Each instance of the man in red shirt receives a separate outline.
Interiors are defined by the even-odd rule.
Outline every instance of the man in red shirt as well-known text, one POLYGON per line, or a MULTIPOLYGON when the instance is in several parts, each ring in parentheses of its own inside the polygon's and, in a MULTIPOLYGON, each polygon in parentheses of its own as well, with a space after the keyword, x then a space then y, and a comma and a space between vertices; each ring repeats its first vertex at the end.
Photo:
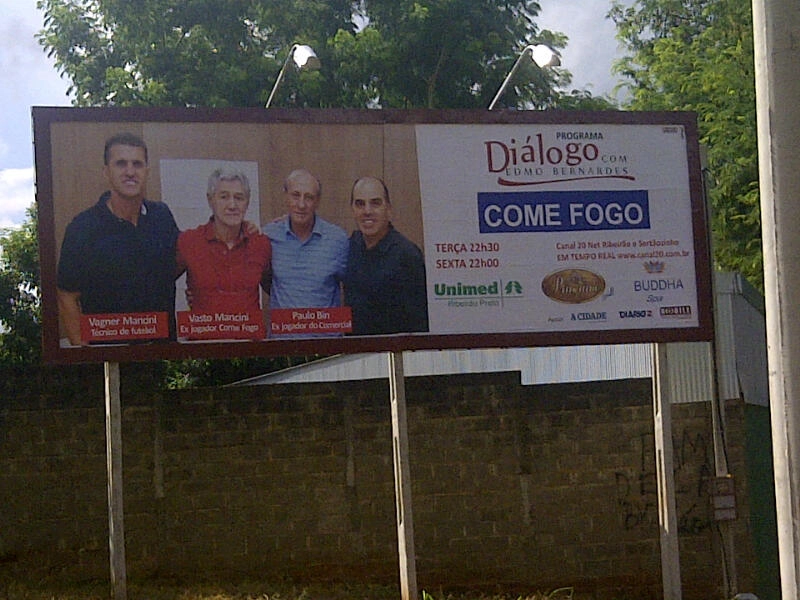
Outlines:
POLYGON ((260 312, 260 288, 269 292, 271 276, 271 246, 269 238, 248 225, 244 218, 250 202, 250 184, 244 172, 216 169, 209 178, 207 196, 212 215, 207 223, 197 228, 182 232, 177 241, 177 261, 179 273, 187 272, 187 294, 193 312, 234 314, 260 312))

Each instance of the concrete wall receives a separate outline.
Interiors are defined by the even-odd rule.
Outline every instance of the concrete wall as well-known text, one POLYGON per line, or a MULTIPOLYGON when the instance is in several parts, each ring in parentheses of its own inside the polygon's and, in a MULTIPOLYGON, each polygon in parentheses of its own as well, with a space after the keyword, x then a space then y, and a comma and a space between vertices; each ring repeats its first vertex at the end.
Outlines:
MULTIPOLYGON (((386 381, 145 392, 141 374, 127 374, 123 365, 122 386, 126 541, 129 577, 153 574, 202 577, 396 582, 397 571, 390 413, 386 381)), ((661 598, 656 486, 649 380, 521 387, 513 373, 407 379, 407 392, 417 568, 420 589, 472 586, 526 592, 574 585, 578 598, 661 598)), ((68 369, 7 373, 0 385, 0 569, 24 569, 26 564, 44 565, 74 577, 108 577, 105 451, 102 371, 94 366, 68 369)), ((713 462, 709 406, 698 403, 673 406, 673 429, 684 599, 721 598, 723 561, 709 496, 713 462)), ((769 455, 769 441, 746 436, 748 418, 767 419, 766 410, 736 401, 727 404, 729 461, 736 480, 739 519, 735 523, 736 567, 740 591, 759 591, 752 517, 771 509, 752 505, 746 458, 753 452, 769 455)))

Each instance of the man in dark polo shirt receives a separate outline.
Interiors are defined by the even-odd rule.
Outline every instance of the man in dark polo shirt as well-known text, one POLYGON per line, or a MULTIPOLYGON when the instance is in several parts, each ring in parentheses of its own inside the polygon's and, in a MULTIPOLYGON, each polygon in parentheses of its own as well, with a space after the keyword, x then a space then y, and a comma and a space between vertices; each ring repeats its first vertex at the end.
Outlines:
POLYGON ((392 208, 387 187, 383 181, 374 177, 362 177, 354 183, 351 194, 351 207, 358 229, 351 234, 346 273, 344 280, 345 302, 352 310, 353 334, 364 335, 428 331, 427 293, 424 261, 422 253, 418 247, 395 229, 391 224, 392 208))
POLYGON ((66 229, 58 265, 57 288, 59 312, 66 336, 73 345, 81 345, 80 320, 82 314, 117 313, 167 312, 170 325, 170 333, 174 334, 175 281, 176 271, 176 242, 179 231, 170 209, 163 203, 146 200, 144 196, 149 168, 147 148, 143 140, 133 134, 123 133, 107 139, 104 150, 104 173, 110 189, 103 193, 96 204, 77 215, 66 229))

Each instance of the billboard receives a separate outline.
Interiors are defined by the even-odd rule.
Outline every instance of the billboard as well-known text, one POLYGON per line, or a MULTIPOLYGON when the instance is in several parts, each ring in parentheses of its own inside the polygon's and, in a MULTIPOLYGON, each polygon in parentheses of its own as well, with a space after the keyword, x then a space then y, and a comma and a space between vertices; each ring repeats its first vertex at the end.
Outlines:
POLYGON ((464 348, 709 340, 712 336, 710 266, 695 117, 689 113, 483 111, 122 108, 33 108, 42 280, 43 351, 49 363, 464 348))

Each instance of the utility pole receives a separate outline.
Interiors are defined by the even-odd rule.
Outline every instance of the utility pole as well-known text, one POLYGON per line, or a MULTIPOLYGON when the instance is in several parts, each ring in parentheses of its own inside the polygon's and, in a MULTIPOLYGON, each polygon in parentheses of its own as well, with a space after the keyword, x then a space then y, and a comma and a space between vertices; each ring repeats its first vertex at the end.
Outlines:
POLYGON ((800 297, 800 79, 796 76, 800 69, 800 4, 795 0, 753 0, 753 9, 760 190, 764 263, 769 383, 782 599, 789 600, 800 598, 800 313, 797 308, 800 297))

